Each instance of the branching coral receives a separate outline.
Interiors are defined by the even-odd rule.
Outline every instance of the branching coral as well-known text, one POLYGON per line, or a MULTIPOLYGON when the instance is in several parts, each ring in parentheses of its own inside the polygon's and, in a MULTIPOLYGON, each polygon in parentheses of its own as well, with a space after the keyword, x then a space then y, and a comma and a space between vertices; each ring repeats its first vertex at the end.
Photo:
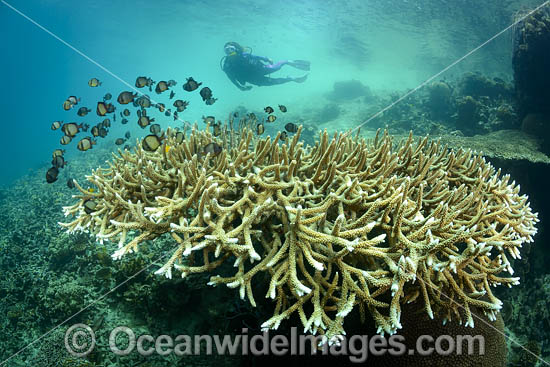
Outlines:
POLYGON ((490 286, 518 284, 518 278, 500 276, 503 271, 513 272, 507 256, 518 257, 521 243, 533 241, 537 219, 520 189, 507 175, 502 177, 484 158, 468 150, 453 151, 425 138, 414 143, 412 136, 396 144, 385 132, 371 141, 340 134, 330 139, 325 131, 314 147, 304 147, 299 141, 300 129, 293 139, 280 143, 280 137, 257 139, 247 127, 239 134, 227 132, 219 139, 195 128, 180 144, 174 131, 168 131, 162 146, 155 152, 145 152, 139 144, 134 152, 120 152, 109 164, 109 168, 96 170, 87 179, 98 188, 93 194, 77 186, 82 193, 76 205, 64 207, 65 214, 77 216, 72 222, 61 224, 69 231, 90 231, 99 240, 118 240, 119 250, 112 256, 116 259, 137 250, 140 243, 169 232, 178 245, 170 258, 157 272, 171 278, 174 267, 185 277, 190 274, 217 271, 224 262, 233 262, 236 271, 230 276, 213 275, 208 284, 238 288, 241 298, 256 306, 251 282, 265 282, 266 295, 275 301, 274 314, 261 327, 274 330, 294 313, 298 315, 306 331, 323 333, 329 338, 344 334, 343 320, 356 305, 364 318, 369 313, 382 333, 394 333, 400 326, 400 306, 403 302, 422 301, 428 315, 457 320, 473 327, 472 307, 479 308, 493 320, 502 303, 491 292, 490 286), (207 153, 204 147, 216 140, 224 149, 221 154, 207 153), (133 239, 126 241, 130 232, 134 233, 133 239), (269 277, 254 277, 262 272, 269 277))

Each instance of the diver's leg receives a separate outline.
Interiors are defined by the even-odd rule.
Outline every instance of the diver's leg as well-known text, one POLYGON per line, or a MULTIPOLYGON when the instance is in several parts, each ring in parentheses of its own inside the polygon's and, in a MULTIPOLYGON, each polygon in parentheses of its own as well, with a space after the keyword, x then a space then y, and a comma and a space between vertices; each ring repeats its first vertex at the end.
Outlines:
POLYGON ((264 65, 265 74, 269 74, 274 72, 280 70, 282 66, 286 65, 290 61, 286 60, 281 60, 283 61, 279 61, 273 64, 270 64, 264 65))
POLYGON ((259 86, 266 86, 277 85, 286 83, 294 81, 295 82, 300 83, 304 82, 307 78, 307 74, 301 77, 294 77, 278 78, 268 77, 258 78, 253 81, 249 81, 249 82, 259 86))
POLYGON ((288 60, 288 65, 301 70, 309 71, 310 69, 310 62, 306 60, 288 60))
POLYGON ((268 86, 277 85, 293 81, 293 78, 289 77, 283 78, 263 77, 259 78, 257 78, 253 81, 249 81, 252 83, 258 86, 268 86))
POLYGON ((305 82, 308 76, 308 74, 306 74, 300 77, 296 77, 292 78, 293 81, 297 83, 300 83, 305 82))

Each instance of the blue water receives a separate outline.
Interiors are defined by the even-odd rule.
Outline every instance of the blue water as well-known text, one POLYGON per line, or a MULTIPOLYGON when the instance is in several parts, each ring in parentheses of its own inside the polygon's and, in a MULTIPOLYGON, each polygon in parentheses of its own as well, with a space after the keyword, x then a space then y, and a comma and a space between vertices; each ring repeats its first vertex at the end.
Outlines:
MULTIPOLYGON (((137 75, 147 75, 156 80, 176 79, 181 94, 181 85, 189 75, 211 87, 219 101, 214 106, 205 106, 196 94, 186 95, 192 104, 180 118, 194 122, 204 115, 226 116, 239 105, 254 108, 282 103, 295 109, 319 107, 321 94, 329 91, 336 80, 358 79, 374 90, 388 91, 412 88, 468 52, 507 25, 514 10, 537 3, 533 1, 500 2, 496 1, 477 2, 468 0, 436 2, 407 0, 403 1, 327 1, 323 0, 291 1, 244 0, 236 1, 62 1, 10 0, 8 3, 128 83, 133 84, 137 75), (257 88, 247 92, 236 90, 219 67, 223 44, 230 39, 251 47, 254 53, 277 59, 307 59, 312 61, 312 70, 306 83, 257 88)), ((94 124, 95 102, 108 91, 115 96, 127 86, 5 5, 0 2, 0 69, 2 73, 1 103, 2 135, 1 154, 5 163, 0 186, 7 185, 31 169, 48 166, 52 150, 58 147, 61 134, 50 130, 52 120, 85 121, 94 124), (60 106, 69 95, 78 95, 92 111, 88 118, 78 120, 75 110, 64 112, 60 106), (104 82, 101 88, 89 88, 86 83, 93 76, 104 82)), ((444 74, 450 76, 469 70, 479 70, 493 75, 510 76, 509 36, 505 34, 444 74)), ((110 134, 123 133, 127 128, 115 124, 110 134)), ((300 75, 299 70, 280 70, 279 75, 300 75)), ((67 157, 79 153, 74 142, 68 148, 67 157)), ((138 128, 130 121, 132 131, 138 128)), ((362 121, 349 121, 353 125, 362 121)))

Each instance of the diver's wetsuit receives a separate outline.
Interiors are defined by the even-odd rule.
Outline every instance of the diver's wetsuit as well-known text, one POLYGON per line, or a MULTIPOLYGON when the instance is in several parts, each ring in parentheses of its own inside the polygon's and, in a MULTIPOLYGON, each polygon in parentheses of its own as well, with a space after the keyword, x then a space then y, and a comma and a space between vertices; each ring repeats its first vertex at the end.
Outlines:
POLYGON ((281 78, 274 78, 265 76, 279 70, 282 66, 288 63, 288 60, 280 61, 274 64, 263 64, 270 62, 269 58, 253 55, 249 53, 243 53, 225 57, 223 64, 223 70, 229 78, 239 89, 243 90, 248 89, 244 86, 246 82, 259 86, 267 86, 280 84, 292 81, 296 78, 291 77, 281 78))

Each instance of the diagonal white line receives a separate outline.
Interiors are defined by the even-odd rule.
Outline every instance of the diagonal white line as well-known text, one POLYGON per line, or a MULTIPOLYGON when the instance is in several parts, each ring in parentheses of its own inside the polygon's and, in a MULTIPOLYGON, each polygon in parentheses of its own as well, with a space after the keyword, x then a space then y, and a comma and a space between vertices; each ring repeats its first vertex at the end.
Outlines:
MULTIPOLYGON (((37 22, 8 3, 4 0, 0 0, 0 2, 8 7, 18 14, 20 15, 39 28, 53 37, 57 40, 83 57, 110 75, 134 91, 138 93, 143 96, 147 95, 141 91, 131 84, 127 82, 104 66, 87 55, 58 36, 54 33, 43 26, 37 22)), ((177 120, 191 127, 193 126, 189 122, 182 120, 178 116, 177 120)), ((158 102, 153 99, 149 97, 150 101, 157 105, 158 102)), ((169 115, 174 115, 171 111, 169 115)))
MULTIPOLYGON (((513 23, 490 38, 469 52, 446 67, 423 82, 419 85, 366 120, 359 125, 345 133, 344 136, 348 136, 392 107, 420 89, 430 82, 468 57, 500 36, 504 33, 517 25, 525 19, 537 11, 550 4, 550 1, 546 1, 534 9, 518 19, 513 23)), ((546 361, 529 350, 511 337, 505 334, 473 312, 471 315, 501 335, 505 338, 521 348, 546 365, 550 366, 550 362, 546 361)), ((466 309, 453 299, 448 296, 435 287, 432 286, 419 277, 417 279, 455 304, 462 309, 466 309)))
MULTIPOLYGON (((550 366, 550 362, 547 361, 538 356, 534 353, 522 345, 517 341, 510 336, 501 331, 494 326, 490 323, 485 320, 480 316, 473 312, 470 314, 479 321, 480 321, 493 330, 525 351, 530 354, 538 360, 549 366, 550 366)), ((426 286, 428 286, 439 294, 453 303, 457 305, 457 306, 465 311, 465 307, 463 306, 453 299, 434 286, 425 282, 421 277, 415 277, 426 286)))
POLYGON ((533 13, 546 6, 550 3, 550 1, 546 1, 528 13, 484 42, 440 71, 427 79, 416 87, 405 94, 401 97, 373 115, 369 118, 354 128, 346 132, 343 136, 348 136, 363 126, 394 106, 429 83, 436 78, 479 50, 500 36, 504 33, 518 24, 533 13))
POLYGON ((71 320, 78 315, 91 307, 96 304, 103 299, 108 295, 116 290, 143 272, 148 269, 154 264, 159 262, 172 253, 167 251, 166 253, 154 261, 126 279, 112 288, 104 294, 100 296, 81 309, 77 312, 70 316, 60 323, 45 333, 28 344, 6 359, 0 362, 0 366, 4 365, 10 360, 41 340, 45 337, 71 320))
MULTIPOLYGON (((10 360, 24 351, 75 317, 103 299, 108 295, 147 269, 152 265, 160 261, 171 253, 167 252, 154 262, 151 263, 105 293, 74 314, 69 317, 50 330, 27 345, 3 361, 0 362, 0 366, 4 365, 10 360)), ((47 33, 91 62, 133 90, 144 96, 145 94, 109 70, 105 67, 59 37, 26 15, 3 0, 0 0, 0 2, 8 7, 47 33)), ((186 124, 190 125, 189 123, 178 118, 178 120, 186 124)), ((154 104, 158 103, 152 99, 151 100, 154 104)))
MULTIPOLYGON (((394 106, 429 83, 433 80, 465 59, 500 36, 504 33, 517 25, 525 19, 537 11, 550 4, 550 1, 546 1, 535 8, 484 42, 437 73, 432 76, 410 91, 378 112, 376 113, 356 127, 344 133, 344 136, 348 136, 359 129, 363 126, 394 106)), ((512 338, 499 330, 479 316, 472 312, 473 316, 505 337, 505 338, 521 348, 550 367, 550 362, 546 361, 529 350, 512 338)), ((420 277, 416 277, 421 281, 443 296, 463 309, 465 308, 443 293, 438 289, 427 284, 420 277)))
MULTIPOLYGON (((358 126, 345 133, 350 134, 372 120, 427 84, 431 81, 492 41, 533 13, 550 3, 550 0, 539 6, 518 20, 454 62, 419 85, 394 102, 375 114, 358 126)), ((5 360, 0 362, 0 366, 4 365, 10 360, 66 323, 104 298, 108 295, 147 269, 156 262, 161 260, 168 254, 164 254, 159 259, 140 270, 74 314, 44 334, 33 341, 5 360)), ((0 2, 64 44, 127 86, 141 95, 145 94, 109 70, 105 67, 59 37, 20 11, 9 4, 4 0, 0 0, 0 2)), ((474 313, 473 316, 493 329, 515 344, 519 346, 545 364, 550 365, 550 363, 537 356, 533 353, 474 313)), ((433 289, 446 298, 455 303, 461 308, 465 308, 436 288, 428 285, 433 289)), ((178 118, 178 120, 184 123, 189 124, 189 123, 178 118)), ((418 277, 419 280, 426 284, 422 279, 418 277)), ((151 99, 151 102, 158 103, 151 99)))

